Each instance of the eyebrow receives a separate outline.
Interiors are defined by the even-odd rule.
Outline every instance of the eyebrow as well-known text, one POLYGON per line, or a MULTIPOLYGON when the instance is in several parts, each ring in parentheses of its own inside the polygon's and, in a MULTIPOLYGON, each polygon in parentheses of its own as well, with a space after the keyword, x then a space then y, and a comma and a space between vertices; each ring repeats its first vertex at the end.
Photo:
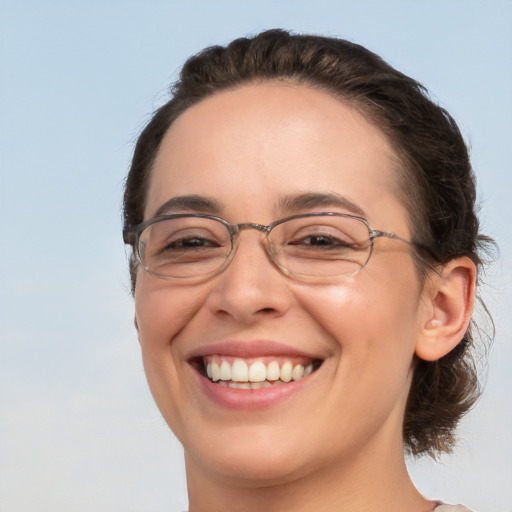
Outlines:
POLYGON ((222 208, 221 204, 215 199, 210 197, 192 194, 190 195, 176 196, 163 203, 155 212, 154 217, 168 214, 172 212, 186 210, 191 210, 197 212, 212 214, 218 214, 221 212, 222 208))
POLYGON ((342 195, 333 192, 325 193, 319 193, 310 192, 285 196, 279 201, 278 206, 279 210, 283 210, 290 213, 295 213, 307 209, 323 207, 336 207, 341 208, 361 217, 366 218, 366 214, 362 208, 342 195))
MULTIPOLYGON (((326 193, 309 192, 284 196, 278 201, 277 210, 292 214, 308 209, 324 207, 336 207, 341 208, 361 217, 366 218, 366 214, 362 208, 342 195, 332 192, 326 193)), ((216 199, 206 196, 192 194, 190 195, 176 196, 163 203, 155 212, 154 217, 156 217, 178 211, 189 210, 202 213, 219 215, 224 208, 216 199)))

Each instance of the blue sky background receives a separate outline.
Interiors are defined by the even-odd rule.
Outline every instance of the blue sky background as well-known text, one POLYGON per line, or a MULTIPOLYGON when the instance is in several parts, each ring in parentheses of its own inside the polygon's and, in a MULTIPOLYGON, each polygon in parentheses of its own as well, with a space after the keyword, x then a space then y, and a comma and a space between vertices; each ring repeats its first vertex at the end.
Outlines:
POLYGON ((495 318, 497 334, 491 354, 485 396, 460 428, 461 443, 455 454, 436 463, 425 460, 410 465, 415 482, 428 496, 465 504, 480 512, 512 512, 512 273, 509 266, 512 259, 512 163, 512 1, 306 1, 106 1, 0 1, 0 512, 104 512, 173 512, 187 507, 181 448, 160 417, 147 389, 132 321, 133 305, 128 290, 126 259, 121 236, 121 193, 135 138, 155 107, 160 105, 185 58, 205 46, 273 27, 340 36, 368 46, 402 71, 425 83, 434 97, 456 117, 470 145, 478 181, 483 230, 498 240, 502 254, 497 264, 485 276, 485 298, 495 318))

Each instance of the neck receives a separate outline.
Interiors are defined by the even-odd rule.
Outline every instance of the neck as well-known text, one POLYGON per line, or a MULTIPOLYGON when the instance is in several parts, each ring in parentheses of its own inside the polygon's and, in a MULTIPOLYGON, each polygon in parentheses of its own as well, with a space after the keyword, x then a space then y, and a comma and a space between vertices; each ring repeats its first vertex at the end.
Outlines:
POLYGON ((431 512, 435 505, 421 496, 414 486, 407 472, 401 443, 378 451, 368 446, 364 453, 346 457, 342 462, 300 475, 290 475, 270 481, 258 481, 223 475, 219 476, 205 470, 190 457, 186 455, 187 476, 190 504, 190 512, 260 512, 264 510, 268 512, 335 512, 345 511, 356 512, 431 512))

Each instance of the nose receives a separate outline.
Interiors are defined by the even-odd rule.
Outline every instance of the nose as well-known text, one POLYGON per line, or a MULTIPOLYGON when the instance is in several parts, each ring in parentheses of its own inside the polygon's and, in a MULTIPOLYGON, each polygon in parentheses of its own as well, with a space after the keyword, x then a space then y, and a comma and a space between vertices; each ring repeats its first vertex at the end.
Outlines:
POLYGON ((233 258, 227 268, 217 276, 215 284, 207 300, 208 306, 214 315, 228 317, 241 323, 249 324, 254 323, 263 318, 278 317, 284 315, 291 305, 293 296, 290 286, 290 279, 283 274, 269 256, 264 245, 264 236, 261 231, 245 230, 239 234, 239 242, 233 258))

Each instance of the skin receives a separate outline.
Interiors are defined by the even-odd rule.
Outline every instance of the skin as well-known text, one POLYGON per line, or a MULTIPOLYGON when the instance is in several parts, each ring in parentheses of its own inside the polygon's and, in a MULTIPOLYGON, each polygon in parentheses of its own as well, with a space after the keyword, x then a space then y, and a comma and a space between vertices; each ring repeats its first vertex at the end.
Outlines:
MULTIPOLYGON (((296 281, 281 273, 262 248, 260 232, 243 231, 238 250, 228 268, 218 275, 198 283, 185 285, 161 279, 139 270, 136 286, 136 321, 147 378, 154 398, 168 424, 184 446, 191 512, 232 511, 425 511, 434 505, 419 494, 408 477, 403 458, 402 423, 416 352, 432 360, 447 352, 455 342, 437 334, 457 318, 459 332, 469 320, 472 286, 470 265, 454 264, 453 279, 432 280, 427 287, 419 282, 409 246, 392 239, 378 238, 369 264, 356 275, 320 284, 296 281), (264 410, 232 410, 215 404, 205 395, 188 360, 190 353, 210 343, 226 340, 274 340, 325 360, 298 393, 264 410), (450 286, 454 300, 441 290, 450 286)), ((214 198, 222 207, 217 214, 232 223, 253 222, 267 224, 292 213, 326 210, 348 212, 338 204, 289 213, 278 206, 284 196, 308 192, 341 194, 361 208, 372 227, 411 239, 405 210, 395 191, 397 158, 383 134, 351 107, 325 92, 279 82, 247 86, 214 95, 186 111, 174 122, 163 140, 152 171, 145 214, 147 220, 171 197, 193 194, 214 198)))

